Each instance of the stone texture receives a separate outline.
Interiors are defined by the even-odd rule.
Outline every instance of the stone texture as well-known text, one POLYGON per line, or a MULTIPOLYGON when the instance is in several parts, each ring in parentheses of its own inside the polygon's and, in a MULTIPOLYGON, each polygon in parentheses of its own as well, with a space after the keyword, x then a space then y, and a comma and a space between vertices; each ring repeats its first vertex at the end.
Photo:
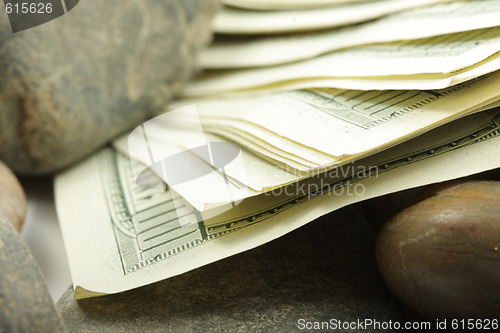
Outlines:
POLYGON ((103 145, 120 133, 138 124, 167 102, 197 70, 196 56, 211 38, 210 22, 218 4, 218 0, 169 0, 147 1, 125 0, 84 0, 63 16, 42 25, 13 34, 8 19, 0 20, 0 158, 17 173, 28 174, 49 173, 69 165, 103 145))
POLYGON ((0 332, 18 333, 45 332, 50 333, 65 332, 63 321, 49 294, 43 278, 38 267, 27 246, 23 241, 21 237, 11 224, 4 216, 0 214, 0 265, 1 269, 0 278, 0 332))
POLYGON ((5 164, 0 161, 0 214, 4 214, 4 217, 12 223, 17 231, 20 232, 24 223, 26 211, 26 197, 22 187, 15 175, 12 172, 5 164))
MULTIPOLYGON (((368 225, 354 209, 348 208, 329 215, 281 238, 255 249, 158 283, 123 293, 75 301, 71 287, 57 303, 69 332, 211 332, 290 332, 299 331, 298 320, 303 319, 310 322, 329 321, 333 319, 344 321, 353 321, 370 318, 382 321, 401 321, 403 310, 386 288, 378 273, 374 255, 375 235, 368 225)), ((370 327, 365 332, 373 332, 370 327)))
POLYGON ((381 273, 390 289, 405 304, 419 314, 431 318, 498 318, 500 308, 500 181, 466 181, 457 183, 444 184, 426 192, 427 198, 399 213, 382 228, 377 243, 377 259, 381 273))
POLYGON ((483 172, 458 179, 440 183, 422 186, 392 193, 363 201, 357 204, 357 207, 367 220, 378 233, 386 222, 402 210, 427 198, 436 194, 437 189, 448 187, 465 181, 482 180, 500 180, 500 169, 495 169, 483 172))

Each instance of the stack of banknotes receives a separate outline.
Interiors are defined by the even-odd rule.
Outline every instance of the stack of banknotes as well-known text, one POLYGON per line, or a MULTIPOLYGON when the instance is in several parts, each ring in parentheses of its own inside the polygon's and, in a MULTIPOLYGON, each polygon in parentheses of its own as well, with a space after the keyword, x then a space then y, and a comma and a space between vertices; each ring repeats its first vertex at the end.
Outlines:
POLYGON ((495 0, 448 1, 438 0, 272 0, 226 0, 214 23, 217 38, 199 59, 206 71, 186 87, 180 99, 165 107, 165 112, 127 133, 87 160, 57 176, 55 183, 57 209, 66 246, 77 299, 120 292, 168 278, 266 243, 332 211, 353 203, 397 191, 456 178, 500 167, 500 19, 500 2, 495 0))

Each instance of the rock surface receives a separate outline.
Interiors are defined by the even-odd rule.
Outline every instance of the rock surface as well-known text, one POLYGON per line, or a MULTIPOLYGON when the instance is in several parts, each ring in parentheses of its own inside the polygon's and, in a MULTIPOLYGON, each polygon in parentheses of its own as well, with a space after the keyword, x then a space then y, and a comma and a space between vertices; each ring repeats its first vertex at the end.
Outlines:
POLYGON ((428 198, 404 210, 383 226, 377 242, 377 259, 382 275, 390 289, 405 304, 419 314, 431 318, 497 318, 500 311, 500 182, 492 181, 468 181, 461 183, 453 183, 442 186, 433 191, 427 192, 428 198))
POLYGON ((208 43, 211 36, 210 23, 218 4, 218 0, 169 0, 147 1, 123 0, 84 0, 64 15, 49 22, 24 31, 13 33, 7 19, 0 20, 0 158, 18 174, 32 174, 49 173, 69 165, 98 148, 120 133, 135 126, 165 104, 197 70, 196 55, 208 43))
POLYGON ((17 231, 20 232, 24 223, 26 211, 26 197, 22 187, 15 175, 12 172, 5 164, 0 161, 0 214, 3 214, 6 219, 12 223, 17 231))
POLYGON ((18 233, 7 219, 0 213, 0 265, 1 269, 0 278, 0 332, 18 333, 43 332, 52 333, 65 332, 63 321, 49 294, 44 280, 36 263, 29 250, 18 233))
POLYGON ((373 198, 357 203, 357 206, 363 214, 367 220, 378 233, 384 224, 402 210, 427 198, 436 194, 437 189, 448 187, 467 181, 492 180, 500 180, 500 168, 487 171, 465 177, 436 184, 427 185, 396 192, 373 198))
MULTIPOLYGON (((334 320, 349 322, 369 318, 381 321, 402 321, 403 310, 386 288, 378 273, 374 255, 375 236, 372 230, 354 209, 348 208, 329 215, 281 238, 255 249, 161 282, 124 293, 75 301, 71 287, 57 303, 69 332, 177 332, 181 331, 254 332, 289 332, 300 331, 299 326, 334 320)), ((366 332, 375 331, 370 327, 366 327, 366 332)))

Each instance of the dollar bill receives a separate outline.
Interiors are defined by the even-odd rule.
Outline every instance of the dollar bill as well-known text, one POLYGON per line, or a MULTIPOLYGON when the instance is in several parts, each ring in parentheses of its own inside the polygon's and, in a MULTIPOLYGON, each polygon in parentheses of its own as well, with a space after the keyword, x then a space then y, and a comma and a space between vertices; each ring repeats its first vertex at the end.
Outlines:
POLYGON ((365 44, 389 42, 417 39, 496 26, 500 24, 499 18, 500 12, 500 2, 496 0, 474 0, 472 1, 459 1, 439 3, 434 5, 415 8, 385 16, 375 20, 349 27, 311 32, 247 38, 242 37, 224 38, 218 38, 202 53, 200 60, 202 67, 214 69, 246 67, 271 66, 302 60, 314 57, 333 51, 365 44), (231 53, 231 57, 226 56, 231 53))
MULTIPOLYGON (((201 212, 224 206, 235 200, 242 200, 357 160, 426 132, 432 128, 479 110, 498 100, 498 82, 500 73, 443 90, 413 91, 368 91, 325 89, 294 91, 259 98, 226 100, 221 99, 189 101, 199 112, 186 114, 175 111, 166 113, 151 120, 156 126, 148 126, 147 135, 151 150, 158 160, 179 151, 177 146, 186 151, 207 142, 222 142, 228 140, 241 146, 240 163, 226 165, 222 173, 213 173, 182 184, 176 184, 175 190, 201 212), (227 184, 227 192, 208 190, 216 187, 216 183, 227 184), (200 132, 205 132, 205 138, 199 139, 200 132), (192 132, 191 125, 199 130, 192 132), (227 182, 226 175, 233 181, 227 182)), ((142 148, 129 151, 130 135, 126 134, 113 142, 114 147, 131 158, 148 165, 151 154, 140 136, 142 148)), ((174 110, 183 103, 179 102, 171 106, 174 110)))
POLYGON ((316 8, 298 11, 252 11, 226 6, 223 7, 216 16, 214 20, 214 30, 219 33, 232 34, 267 34, 322 29, 336 27, 358 23, 377 18, 387 14, 423 5, 427 5, 449 0, 379 0, 377 1, 366 1, 326 7, 324 8, 316 8))
MULTIPOLYGON (((436 129, 424 135, 360 161, 352 169, 344 168, 342 172, 326 174, 284 187, 281 191, 255 197, 222 214, 196 224, 181 226, 178 215, 193 214, 198 212, 175 209, 175 195, 165 186, 143 188, 138 186, 131 170, 133 161, 111 148, 106 148, 80 164, 58 175, 55 180, 56 206, 64 239, 77 299, 125 291, 168 278, 255 247, 277 238, 327 213, 358 201, 396 191, 455 178, 499 167, 500 159, 497 153, 500 146, 500 110, 480 112, 436 129)), ((150 182, 163 185, 155 175, 151 174, 150 182)))
POLYGON ((403 141, 416 131, 438 125, 443 121, 462 116, 468 112, 497 100, 500 72, 473 81, 469 81, 454 87, 441 90, 392 90, 376 90, 366 91, 320 88, 308 90, 293 91, 259 97, 235 99, 212 98, 214 99, 179 101, 171 105, 173 109, 186 104, 195 104, 206 131, 233 129, 250 135, 279 149, 312 162, 316 166, 326 166, 344 157, 363 153, 375 149, 389 142, 397 143, 399 138, 403 141))
POLYGON ((263 0, 223 0, 224 4, 247 9, 268 10, 279 10, 302 9, 308 9, 312 7, 324 7, 329 5, 344 4, 353 3, 366 0, 296 0, 275 0, 271 1, 263 0))
POLYGON ((242 97, 261 94, 275 93, 300 89, 307 89, 319 87, 328 87, 346 89, 373 90, 390 90, 394 89, 405 90, 411 90, 418 89, 422 90, 435 89, 442 89, 460 84, 498 70, 500 67, 500 53, 497 53, 473 66, 460 71, 444 74, 421 74, 389 76, 361 77, 311 78, 282 81, 271 84, 236 90, 221 92, 222 95, 232 97, 242 97))
MULTIPOLYGON (((184 96, 207 96, 235 91, 248 90, 279 83, 286 83, 297 80, 316 79, 356 78, 359 85, 356 89, 370 89, 362 85, 364 78, 379 80, 381 90, 393 80, 400 83, 406 82, 413 85, 421 79, 420 83, 431 80, 448 79, 463 75, 468 79, 471 75, 468 71, 475 70, 475 66, 487 66, 488 70, 495 70, 499 67, 489 68, 487 59, 493 55, 492 62, 496 59, 500 50, 500 26, 415 40, 362 46, 341 50, 310 59, 294 63, 270 67, 208 72, 203 76, 190 84, 183 92, 184 96)), ((399 83, 389 89, 415 89, 399 83)), ((425 84, 417 89, 433 89, 425 84)), ((494 65, 499 65, 497 60, 494 65)))

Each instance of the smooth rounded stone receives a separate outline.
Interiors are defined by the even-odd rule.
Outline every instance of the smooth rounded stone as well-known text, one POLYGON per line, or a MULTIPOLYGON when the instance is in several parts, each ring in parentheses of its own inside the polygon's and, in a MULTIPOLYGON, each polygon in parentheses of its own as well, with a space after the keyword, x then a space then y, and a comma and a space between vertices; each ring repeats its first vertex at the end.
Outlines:
MULTIPOLYGON (((380 321, 403 321, 403 309, 386 288, 377 270, 374 251, 375 235, 368 225, 354 209, 348 208, 327 216, 265 245, 164 281, 122 293, 75 301, 72 287, 68 290, 57 303, 69 332, 178 332, 182 331, 253 332, 292 332, 321 323, 355 322, 370 319, 380 321)), ((370 332, 379 331, 368 325, 363 331, 370 332)))
POLYGON ((51 298, 43 277, 30 251, 19 234, 5 217, 0 214, 0 265, 1 269, 0 278, 0 332, 18 333, 43 332, 51 333, 66 332, 65 327, 59 312, 51 298))
POLYGON ((357 204, 359 209, 373 228, 378 232, 388 220, 404 209, 432 195, 440 188, 448 187, 460 182, 476 180, 500 180, 500 168, 495 169, 475 174, 465 177, 441 183, 438 185, 432 184, 404 190, 365 200, 357 204))
POLYGON ((12 172, 4 163, 0 161, 0 214, 3 214, 6 219, 10 221, 18 232, 20 232, 24 223, 26 211, 26 197, 22 187, 15 175, 12 172))
POLYGON ((377 260, 382 276, 393 293, 406 305, 420 315, 431 318, 473 319, 478 318, 497 318, 500 313, 500 181, 467 181, 442 185, 427 193, 428 198, 404 210, 383 226, 377 241, 377 260))
POLYGON ((85 0, 78 3, 73 9, 62 16, 49 22, 21 32, 13 33, 7 19, 0 20, 0 158, 18 174, 31 174, 50 173, 67 166, 82 158, 106 143, 114 137, 142 122, 165 104, 197 70, 197 55, 211 39, 211 20, 218 6, 218 0, 167 0, 147 1, 125 0, 85 0))

